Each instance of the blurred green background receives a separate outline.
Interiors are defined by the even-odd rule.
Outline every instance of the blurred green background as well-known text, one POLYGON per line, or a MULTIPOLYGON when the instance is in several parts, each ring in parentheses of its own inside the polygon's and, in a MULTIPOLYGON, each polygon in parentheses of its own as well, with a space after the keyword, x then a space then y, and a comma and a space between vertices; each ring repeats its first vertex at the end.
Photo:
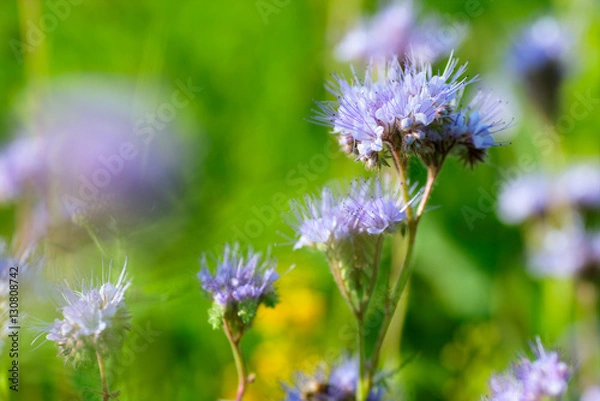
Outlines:
MULTIPOLYGON (((234 398, 236 379, 232 356, 224 335, 207 324, 208 301, 202 296, 195 274, 199 269, 198 259, 203 252, 218 253, 223 244, 236 240, 261 250, 270 248, 279 261, 281 303, 273 310, 262 310, 242 346, 256 378, 247 400, 282 400, 281 382, 290 382, 294 371, 314 369, 319 360, 333 358, 354 345, 349 316, 320 254, 291 250, 291 231, 280 214, 287 210, 287 201, 313 192, 330 180, 368 174, 361 165, 335 151, 337 144, 326 128, 307 123, 315 100, 331 98, 322 87, 332 71, 349 72, 349 67, 334 61, 333 46, 360 15, 377 9, 375 1, 308 0, 134 1, 85 0, 68 2, 69 10, 52 29, 45 30, 39 45, 21 59, 10 44, 28 32, 27 25, 55 12, 57 0, 4 0, 0 8, 0 137, 7 143, 16 124, 18 95, 32 82, 82 72, 129 78, 139 84, 152 83, 168 93, 176 88, 176 81, 189 79, 204 90, 178 117, 189 161, 184 166, 185 185, 170 215, 115 240, 103 238, 110 257, 101 254, 90 240, 66 249, 52 240, 44 245, 45 267, 36 280, 58 283, 67 278, 101 274, 102 263, 120 266, 126 253, 134 283, 126 300, 132 312, 134 328, 119 359, 113 361, 113 388, 121 390, 120 400, 209 400, 234 398), (269 14, 258 12, 266 3, 269 14)), ((390 341, 383 357, 391 362, 413 358, 392 380, 401 400, 478 400, 486 391, 489 374, 505 368, 516 353, 538 334, 547 344, 559 344, 571 317, 568 282, 533 280, 524 269, 520 230, 499 224, 494 211, 498 186, 514 171, 524 172, 556 162, 535 144, 548 128, 503 68, 504 54, 517 27, 546 11, 580 20, 581 34, 572 72, 562 90, 562 113, 567 116, 578 94, 600 89, 600 12, 594 0, 559 1, 430 0, 423 3, 423 13, 436 12, 449 21, 467 22, 471 30, 455 55, 469 63, 469 74, 480 74, 491 88, 510 95, 507 113, 515 125, 505 134, 511 146, 493 148, 486 163, 470 171, 451 159, 443 170, 421 227, 398 360, 395 341, 390 341)), ((39 296, 44 291, 23 291, 23 312, 32 317, 21 338, 21 382, 18 394, 8 390, 5 378, 6 347, 2 352, 0 400, 94 400, 100 397, 83 388, 99 388, 95 363, 74 368, 57 358, 54 343, 29 344, 39 332, 37 320, 50 321, 57 317, 56 300, 39 296)), ((600 117, 598 106, 561 135, 560 147, 567 160, 598 158, 600 117)), ((18 203, 0 207, 0 234, 10 239, 16 230, 18 203)), ((411 167, 418 178, 423 176, 417 164, 411 167)))

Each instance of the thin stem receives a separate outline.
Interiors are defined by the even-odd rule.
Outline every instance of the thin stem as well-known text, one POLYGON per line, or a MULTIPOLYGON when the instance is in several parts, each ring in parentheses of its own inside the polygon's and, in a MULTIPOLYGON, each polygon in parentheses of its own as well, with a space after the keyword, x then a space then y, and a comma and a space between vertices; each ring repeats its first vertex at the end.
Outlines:
POLYGON ((371 388, 371 377, 370 370, 367 366, 368 362, 366 354, 364 322, 362 313, 360 316, 357 316, 358 335, 359 367, 359 373, 356 394, 356 401, 366 401, 371 388))
POLYGON ((234 336, 231 329, 225 319, 223 322, 224 331, 229 341, 231 347, 235 362, 238 376, 238 387, 236 396, 235 401, 242 401, 246 388, 248 381, 245 364, 243 358, 240 345, 241 336, 234 336))
POLYGON ((416 213, 416 219, 418 223, 425 209, 425 207, 428 201, 430 196, 433 189, 434 183, 436 179, 439 172, 439 168, 433 167, 429 167, 427 170, 428 175, 427 176, 427 180, 423 194, 423 195, 416 213))
POLYGON ((99 368, 101 381, 102 385, 102 393, 101 393, 103 401, 107 401, 111 398, 111 394, 109 390, 106 373, 105 363, 103 358, 99 351, 96 351, 96 354, 99 368))
POLYGON ((83 226, 92 240, 103 256, 107 257, 109 256, 106 250, 102 245, 98 237, 88 223, 85 223, 81 226, 83 226))

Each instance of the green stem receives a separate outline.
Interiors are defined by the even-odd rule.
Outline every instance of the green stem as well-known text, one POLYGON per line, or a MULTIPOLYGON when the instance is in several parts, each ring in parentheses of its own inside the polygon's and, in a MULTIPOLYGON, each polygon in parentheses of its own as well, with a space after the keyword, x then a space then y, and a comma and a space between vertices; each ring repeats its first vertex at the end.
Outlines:
POLYGON ((229 341, 231 347, 235 362, 238 376, 238 387, 236 396, 235 401, 242 401, 244 394, 246 390, 246 386, 248 382, 248 378, 246 368, 240 346, 241 339, 241 335, 234 336, 231 329, 226 321, 224 319, 223 323, 224 331, 229 341))
POLYGON ((342 296, 346 302, 348 306, 355 316, 361 312, 359 310, 352 300, 352 298, 346 287, 342 278, 340 274, 340 270, 339 266, 335 266, 334 263, 338 263, 334 259, 330 259, 330 263, 332 274, 342 296))
POLYGON ((363 315, 357 316, 358 335, 359 367, 359 373, 356 394, 356 401, 366 401, 371 388, 371 376, 369 367, 367 366, 368 360, 366 355, 364 321, 363 315))
POLYGON ((364 317, 367 311, 375 289, 378 273, 384 236, 380 235, 377 240, 375 255, 373 264, 371 281, 365 298, 361 304, 360 310, 356 313, 358 346, 359 356, 359 377, 356 395, 357 401, 365 401, 368 397, 372 384, 371 367, 366 352, 366 335, 364 325, 364 317))
POLYGON ((407 205, 407 223, 408 229, 407 238, 407 249, 399 276, 390 297, 386 299, 383 321, 378 335, 370 362, 368 362, 370 368, 368 372, 369 380, 366 382, 371 383, 375 371, 378 364, 381 351, 385 338, 411 273, 411 263, 415 245, 418 224, 432 192, 435 181, 440 170, 442 163, 437 167, 428 167, 428 176, 423 195, 415 215, 413 215, 409 202, 408 188, 406 184, 406 163, 403 163, 398 151, 392 148, 392 153, 395 161, 402 187, 402 192, 403 200, 407 205))

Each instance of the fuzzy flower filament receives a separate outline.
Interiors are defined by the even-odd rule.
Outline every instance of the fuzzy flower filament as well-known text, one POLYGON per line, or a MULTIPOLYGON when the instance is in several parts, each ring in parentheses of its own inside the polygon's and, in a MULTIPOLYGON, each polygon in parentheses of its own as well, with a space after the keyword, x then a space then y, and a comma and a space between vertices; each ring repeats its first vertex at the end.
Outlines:
POLYGON ((209 320, 215 329, 222 326, 224 321, 239 335, 243 334, 244 329, 252 323, 260 303, 273 308, 277 302, 277 296, 274 285, 279 276, 275 269, 276 262, 266 258, 262 261, 262 255, 249 250, 246 258, 240 251, 237 245, 231 246, 227 245, 225 249, 222 259, 218 260, 215 273, 211 275, 205 255, 201 261, 202 269, 198 274, 198 278, 205 293, 212 299, 213 303, 209 313, 209 320))

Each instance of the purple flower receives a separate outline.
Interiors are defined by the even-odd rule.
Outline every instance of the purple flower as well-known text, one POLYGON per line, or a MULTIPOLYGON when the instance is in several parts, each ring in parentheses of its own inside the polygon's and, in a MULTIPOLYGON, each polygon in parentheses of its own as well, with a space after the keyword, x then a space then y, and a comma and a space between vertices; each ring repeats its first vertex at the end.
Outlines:
POLYGON ((122 343, 126 332, 130 327, 130 315, 124 303, 125 293, 131 284, 131 280, 127 277, 126 262, 115 284, 111 283, 109 279, 98 287, 89 287, 76 290, 68 287, 61 293, 66 304, 60 308, 63 318, 55 320, 48 330, 47 339, 56 343, 62 355, 68 360, 78 361, 90 356, 90 353, 98 352, 106 354, 115 351, 122 343))
POLYGON ((306 197, 304 204, 292 204, 296 220, 291 223, 299 235, 294 248, 313 247, 325 252, 331 271, 342 294, 356 309, 369 295, 369 287, 376 279, 378 263, 377 255, 385 235, 398 229, 404 223, 406 206, 400 200, 399 188, 395 187, 387 180, 382 183, 377 178, 366 180, 354 181, 347 191, 333 190, 327 187, 323 189, 320 197, 306 197))
POLYGON ((519 177, 505 184, 501 190, 498 202, 498 214, 501 220, 510 224, 518 224, 532 217, 544 214, 549 209, 554 198, 554 187, 550 178, 543 174, 539 173, 519 177))
POLYGON ((488 401, 541 401, 547 399, 544 397, 558 397, 566 392, 569 378, 569 368, 567 364, 561 361, 557 352, 550 352, 546 351, 538 338, 535 345, 532 349, 535 359, 533 360, 523 357, 507 372, 501 375, 493 375, 490 381, 491 396, 488 401))
POLYGON ((544 233, 542 239, 541 246, 529 254, 528 263, 531 271, 538 276, 570 277, 580 272, 594 263, 593 250, 593 241, 578 223, 563 229, 551 229, 544 233))
POLYGON ((441 21, 435 16, 426 18, 421 24, 417 20, 417 13, 412 1, 407 1, 402 3, 398 2, 382 9, 370 19, 362 21, 344 37, 336 49, 336 57, 343 61, 347 61, 359 59, 366 60, 384 60, 388 57, 395 56, 402 58, 409 52, 420 60, 432 62, 443 54, 447 54, 461 42, 466 32, 465 27, 456 24, 451 27, 445 27, 441 21))
POLYGON ((141 218, 154 216, 167 209, 178 188, 181 158, 176 155, 176 131, 172 115, 166 120, 156 115, 157 108, 140 101, 130 83, 103 78, 77 77, 53 83, 53 94, 40 97, 36 112, 27 116, 27 121, 16 131, 15 140, 0 153, 0 201, 14 201, 23 196, 35 202, 36 211, 47 222, 47 227, 40 227, 36 234, 39 238, 47 231, 57 232, 67 227, 73 219, 79 225, 109 230, 116 221, 119 229, 137 222, 141 218))
POLYGON ((398 188, 394 188, 388 181, 381 182, 378 178, 354 181, 346 192, 335 191, 327 187, 323 188, 320 198, 316 197, 306 197, 304 205, 297 203, 293 205, 296 219, 294 225, 299 237, 293 249, 297 249, 307 246, 313 246, 324 249, 331 249, 336 247, 342 242, 354 239, 361 236, 376 237, 382 234, 392 232, 404 221, 406 205, 402 205, 398 188))
POLYGON ((397 58, 389 61, 385 71, 375 79, 372 67, 368 67, 363 81, 355 73, 350 83, 343 77, 335 76, 335 82, 328 86, 328 90, 337 97, 338 101, 318 103, 320 109, 313 118, 315 122, 333 127, 333 133, 339 135, 342 149, 371 166, 377 166, 385 155, 386 145, 394 150, 416 155, 427 165, 438 165, 452 149, 467 150, 467 160, 472 163, 483 158, 487 149, 494 144, 492 134, 503 127, 502 123, 496 120, 499 102, 491 101, 489 96, 479 95, 468 106, 461 108, 460 104, 464 88, 476 80, 463 78, 467 65, 458 66, 458 60, 451 56, 443 72, 434 74, 431 65, 410 59, 402 66, 397 58))
POLYGON ((198 275, 202 288, 213 301, 213 306, 210 312, 210 321, 216 329, 221 326, 223 319, 232 319, 236 327, 240 327, 251 324, 260 303, 273 308, 277 301, 277 295, 273 283, 280 277, 275 270, 276 262, 269 259, 262 260, 262 255, 249 250, 246 257, 241 253, 237 244, 233 246, 226 245, 223 258, 217 261, 217 266, 214 275, 210 273, 205 254, 201 261, 202 268, 198 275))
MULTIPOLYGON (((356 388, 358 379, 358 359, 346 357, 337 362, 326 374, 322 368, 311 376, 299 374, 296 379, 295 387, 285 387, 286 395, 285 401, 301 401, 306 400, 331 401, 346 401, 355 399, 356 388)), ((379 386, 374 386, 366 401, 379 401, 383 399, 383 389, 379 386)))
POLYGON ((560 196, 565 202, 573 205, 591 209, 600 209, 600 164, 588 162, 573 165, 566 169, 557 179, 557 184, 561 189, 560 196))
POLYGON ((498 99, 492 97, 490 93, 479 92, 464 109, 451 116, 451 119, 442 138, 453 145, 455 151, 462 160, 472 166, 477 162, 482 162, 485 158, 487 149, 497 144, 496 143, 493 134, 507 127, 499 117, 502 102, 498 99))
POLYGON ((567 59, 569 48, 572 44, 572 40, 565 26, 561 25, 555 18, 549 16, 545 16, 534 21, 523 29, 514 42, 509 55, 509 63, 513 70, 522 76, 525 76, 533 71, 542 69, 550 64, 555 64, 562 69, 567 59))
POLYGON ((559 88, 568 65, 569 51, 573 44, 573 39, 567 28, 552 17, 545 16, 535 21, 523 29, 514 41, 508 57, 508 64, 523 84, 528 94, 534 103, 551 122, 557 117, 559 102, 559 88))

